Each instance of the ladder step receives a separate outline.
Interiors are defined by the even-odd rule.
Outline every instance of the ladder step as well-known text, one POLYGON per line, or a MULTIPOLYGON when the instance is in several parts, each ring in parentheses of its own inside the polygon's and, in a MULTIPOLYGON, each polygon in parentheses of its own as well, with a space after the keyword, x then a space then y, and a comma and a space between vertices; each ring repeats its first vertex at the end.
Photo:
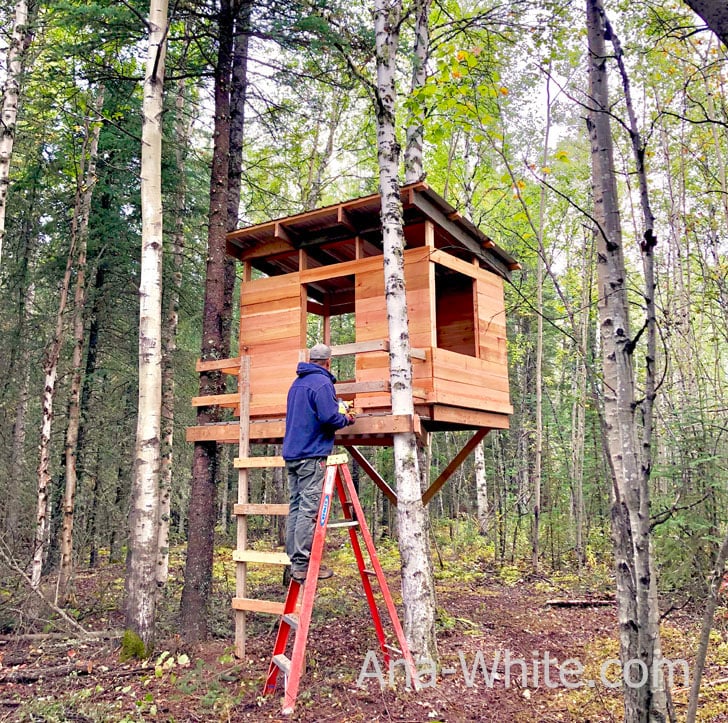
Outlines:
POLYGON ((233 408, 239 406, 240 402, 240 397, 238 393, 232 393, 228 394, 196 396, 192 398, 191 405, 195 407, 213 406, 217 406, 233 408))
POLYGON ((290 673, 291 665, 291 661, 286 655, 282 654, 274 655, 272 661, 287 677, 290 673))
POLYGON ((196 363, 196 371, 201 372, 219 370, 227 374, 238 374, 240 370, 240 357, 234 357, 236 358, 231 358, 212 360, 205 360, 205 361, 198 359, 196 363))
POLYGON ((261 456, 256 457, 238 457, 233 460, 234 467, 239 469, 262 468, 281 467, 285 467, 285 463, 282 456, 271 456, 267 457, 261 456))
POLYGON ((383 644, 383 648, 389 651, 398 655, 402 655, 402 651, 397 648, 393 646, 388 644, 383 644))
POLYGON ((351 528, 359 526, 359 522, 355 520, 342 520, 338 521, 330 522, 328 525, 329 528, 351 528))
POLYGON ((363 569, 362 572, 367 575, 372 577, 376 577, 376 572, 373 570, 367 569, 363 569))
POLYGON ((290 628, 294 631, 298 629, 299 622, 299 618, 298 614, 294 613, 285 613, 282 617, 283 622, 289 625, 290 628))
POLYGON ((233 509, 234 515, 287 515, 289 511, 289 504, 262 503, 258 504, 246 504, 235 504, 233 509))
POLYGON ((243 550, 234 550, 232 554, 232 559, 236 562, 256 563, 282 565, 289 565, 290 561, 288 555, 284 552, 261 551, 248 549, 243 550))
POLYGON ((284 610, 284 603, 280 602, 256 599, 236 597, 232 599, 232 606, 233 610, 264 613, 276 615, 282 615, 284 610))

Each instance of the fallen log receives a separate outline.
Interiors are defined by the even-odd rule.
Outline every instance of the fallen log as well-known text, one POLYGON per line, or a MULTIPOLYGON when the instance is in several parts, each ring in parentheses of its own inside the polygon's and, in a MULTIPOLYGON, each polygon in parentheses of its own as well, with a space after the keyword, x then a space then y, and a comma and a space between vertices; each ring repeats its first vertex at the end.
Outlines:
POLYGON ((0 684, 7 683, 31 683, 48 678, 60 677, 74 673, 78 675, 92 675, 104 677, 123 677, 141 674, 147 674, 155 672, 153 667, 136 667, 124 669, 107 668, 96 666, 90 661, 78 661, 74 663, 41 668, 16 668, 0 674, 0 684))
POLYGON ((603 606, 616 604, 616 600, 614 598, 606 599, 598 599, 557 599, 547 600, 544 604, 545 606, 560 607, 580 607, 603 606))
POLYGON ((17 668, 6 672, 0 675, 0 684, 5 683, 26 683, 35 682, 41 679, 65 676, 73 672, 79 675, 89 674, 93 668, 90 663, 80 661, 75 663, 41 668, 17 668))
POLYGON ((123 632, 118 630, 110 630, 94 631, 88 630, 83 633, 75 632, 57 632, 35 633, 28 633, 0 635, 0 644, 6 644, 11 642, 57 640, 76 641, 80 640, 107 639, 116 639, 122 637, 123 632))

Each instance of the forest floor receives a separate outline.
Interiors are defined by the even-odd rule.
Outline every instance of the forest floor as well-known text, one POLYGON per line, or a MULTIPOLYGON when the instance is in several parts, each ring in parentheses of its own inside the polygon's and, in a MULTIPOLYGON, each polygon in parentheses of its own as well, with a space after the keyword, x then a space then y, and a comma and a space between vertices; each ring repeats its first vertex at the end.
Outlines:
MULTIPOLYGON (((102 633, 99 637, 82 639, 51 633, 0 638, 0 721, 180 721, 412 722, 519 721, 621 721, 620 690, 611 686, 619 671, 607 661, 618 656, 616 608, 613 604, 563 607, 548 600, 608 599, 614 591, 606 571, 593 567, 578 572, 528 575, 514 566, 495 569, 488 546, 475 534, 458 542, 440 546, 436 559, 440 669, 434 676, 427 666, 419 666, 426 686, 419 691, 407 690, 400 665, 394 687, 379 685, 378 664, 386 685, 390 676, 379 655, 376 666, 368 651, 376 651, 376 639, 349 546, 329 543, 326 561, 337 574, 319 585, 307 652, 307 666, 293 716, 280 716, 280 689, 266 699, 260 695, 275 635, 274 618, 250 615, 245 661, 233 657, 232 617, 229 606, 234 589, 234 572, 228 548, 216 556, 211 640, 193 649, 174 633, 183 562, 175 557, 167 599, 161 603, 157 651, 149 661, 120 661, 121 602, 123 595, 123 565, 106 565, 78 574, 75 617, 86 629, 102 633)), ((728 721, 728 610, 721 606, 713 636, 699 721, 728 721)), ((668 615, 662 627, 664 658, 692 662, 700 616, 685 607, 668 615)), ((249 575, 254 596, 281 600, 284 594, 277 569, 249 575)), ((396 600, 399 593, 397 546, 390 542, 380 545, 380 558, 396 600)), ((676 664, 673 696, 679 719, 684 718, 689 688, 676 664)))

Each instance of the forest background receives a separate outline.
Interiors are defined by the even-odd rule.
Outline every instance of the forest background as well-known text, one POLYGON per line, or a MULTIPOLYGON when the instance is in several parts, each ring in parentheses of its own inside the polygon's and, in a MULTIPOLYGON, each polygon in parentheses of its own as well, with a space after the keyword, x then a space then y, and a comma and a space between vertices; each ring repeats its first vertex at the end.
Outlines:
MULTIPOLYGON (((141 223, 140 160, 142 85, 148 4, 141 2, 60 2, 28 4, 8 188, 1 187, 5 215, 0 273, 0 514, 5 602, 0 621, 8 633, 37 625, 15 602, 36 552, 38 493, 47 494, 50 514, 41 574, 65 569, 49 596, 60 607, 73 602, 74 570, 121 560, 126 546, 136 424, 141 223), (76 470, 71 547, 64 569, 64 521, 68 526, 68 477, 76 470), (55 414, 46 406, 52 371, 55 414)), ((402 100, 402 126, 416 118, 424 124, 426 181, 523 265, 506 290, 511 389, 514 411, 509 432, 492 432, 484 441, 481 486, 471 459, 430 505, 435 525, 484 535, 496 567, 577 570, 611 566, 609 471, 598 413, 600 366, 587 114, 586 27, 581 4, 522 1, 503 4, 435 2, 430 11, 431 42, 426 83, 402 100)), ((726 442, 728 314, 728 191, 726 175, 726 48, 683 3, 617 3, 606 8, 621 42, 643 140, 656 228, 657 387, 652 495, 654 544, 661 592, 679 601, 705 599, 726 530, 726 442)), ((378 190, 374 110, 361 79, 373 57, 371 9, 364 3, 246 3, 246 83, 239 225, 261 222, 378 190)), ((213 95, 222 13, 217 4, 179 2, 171 6, 163 120, 164 271, 166 422, 174 433, 168 449, 170 545, 184 545, 188 531, 192 450, 182 431, 196 421, 189 400, 198 393, 195 360, 200 356, 213 138, 213 95)), ((644 307, 639 250, 642 233, 626 106, 617 81, 611 107, 632 308, 644 307)), ((235 479, 229 450, 216 479, 218 543, 234 545, 230 521, 235 479)), ((377 535, 395 535, 392 511, 376 489, 367 486, 362 494, 377 535)), ((6 98, 10 96, 15 2, 0 7, 8 61, 2 68, 6 98)), ((437 474, 463 444, 453 432, 433 439, 432 472, 437 474)), ((252 489, 257 501, 284 501, 284 480, 260 476, 252 489)), ((371 457, 384 476, 392 469, 391 450, 379 449, 371 457)), ((402 61, 400 83, 409 88, 411 65, 402 61)), ((345 322, 334 341, 349 342, 345 322)), ((267 523, 252 534, 270 536, 267 523)))

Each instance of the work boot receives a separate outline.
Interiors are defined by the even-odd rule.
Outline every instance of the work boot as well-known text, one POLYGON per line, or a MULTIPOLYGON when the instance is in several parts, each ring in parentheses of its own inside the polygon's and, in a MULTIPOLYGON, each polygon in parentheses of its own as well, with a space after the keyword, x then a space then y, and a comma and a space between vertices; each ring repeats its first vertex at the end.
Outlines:
MULTIPOLYGON (((307 570, 298 570, 291 573, 291 578, 297 582, 301 583, 305 582, 307 575, 307 570)), ((323 580, 331 578, 334 575, 333 570, 322 566, 319 570, 318 575, 318 580, 323 580)))

